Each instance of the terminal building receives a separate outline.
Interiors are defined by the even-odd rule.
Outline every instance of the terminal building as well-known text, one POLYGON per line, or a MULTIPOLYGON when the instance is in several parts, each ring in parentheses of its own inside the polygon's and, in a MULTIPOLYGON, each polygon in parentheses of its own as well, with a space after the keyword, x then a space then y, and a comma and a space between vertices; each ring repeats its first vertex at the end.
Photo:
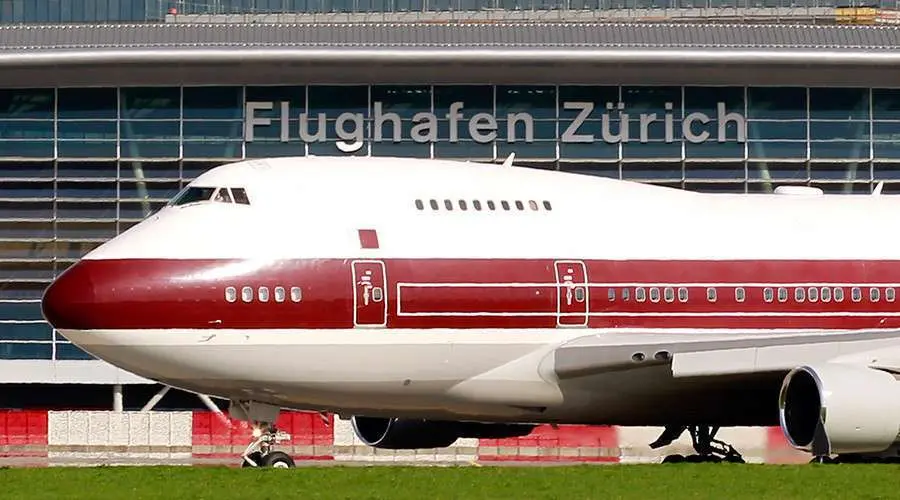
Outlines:
MULTIPOLYGON (((517 165, 654 183, 696 191, 744 193, 772 192, 777 185, 817 186, 827 193, 867 194, 883 180, 885 193, 900 192, 900 31, 889 24, 893 5, 866 6, 861 21, 825 0, 792 11, 778 0, 628 1, 597 4, 493 0, 308 2, 304 0, 185 1, 127 0, 40 2, 13 0, 0 3, 0 289, 0 407, 108 407, 124 385, 125 407, 139 406, 155 388, 149 382, 93 359, 55 333, 42 319, 39 301, 45 286, 82 255, 159 209, 189 181, 211 167, 242 159, 300 155, 361 155, 451 159, 498 163, 515 152, 517 165)), ((600 221, 611 214, 585 214, 600 221)), ((189 398, 173 404, 198 404, 189 398)))

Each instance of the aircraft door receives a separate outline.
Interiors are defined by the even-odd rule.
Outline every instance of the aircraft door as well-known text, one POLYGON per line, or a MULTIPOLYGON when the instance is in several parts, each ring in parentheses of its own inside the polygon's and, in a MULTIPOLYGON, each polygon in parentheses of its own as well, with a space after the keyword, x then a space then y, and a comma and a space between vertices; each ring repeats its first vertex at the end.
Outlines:
POLYGON ((557 325, 565 327, 576 326, 586 326, 588 322, 588 306, 589 302, 586 269, 584 263, 580 261, 555 261, 555 270, 558 287, 558 306, 557 325))
POLYGON ((357 260, 352 262, 353 285, 354 291, 354 327, 385 327, 387 322, 387 294, 384 262, 378 260, 357 260))

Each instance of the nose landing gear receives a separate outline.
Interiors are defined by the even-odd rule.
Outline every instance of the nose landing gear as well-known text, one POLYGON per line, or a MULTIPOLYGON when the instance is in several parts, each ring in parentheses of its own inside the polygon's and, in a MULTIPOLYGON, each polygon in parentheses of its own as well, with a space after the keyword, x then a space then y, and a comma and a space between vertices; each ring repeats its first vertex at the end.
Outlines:
POLYGON ((242 460, 241 467, 256 467, 295 468, 295 462, 287 453, 273 450, 278 443, 291 440, 291 435, 276 428, 275 423, 280 412, 278 407, 252 401, 237 401, 231 400, 229 407, 229 414, 236 419, 249 422, 253 425, 252 441, 241 456, 242 460))
POLYGON ((284 432, 276 429, 273 425, 263 423, 254 427, 253 432, 254 439, 246 449, 242 455, 242 467, 262 467, 285 468, 294 468, 295 464, 293 460, 287 453, 273 450, 273 446, 283 441, 291 440, 290 434, 284 432))

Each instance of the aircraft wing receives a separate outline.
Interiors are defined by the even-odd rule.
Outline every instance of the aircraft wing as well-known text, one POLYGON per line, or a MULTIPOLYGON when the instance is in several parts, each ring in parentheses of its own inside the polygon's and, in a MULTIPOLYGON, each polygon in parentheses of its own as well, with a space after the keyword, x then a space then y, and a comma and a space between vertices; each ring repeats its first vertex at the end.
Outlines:
POLYGON ((677 377, 696 377, 788 371, 802 365, 825 362, 851 363, 892 371, 900 371, 900 330, 836 331, 718 331, 709 333, 692 330, 659 332, 639 329, 623 329, 606 331, 573 339, 556 348, 554 354, 554 371, 561 380, 608 372, 633 369, 638 366, 671 363, 673 375, 677 377))

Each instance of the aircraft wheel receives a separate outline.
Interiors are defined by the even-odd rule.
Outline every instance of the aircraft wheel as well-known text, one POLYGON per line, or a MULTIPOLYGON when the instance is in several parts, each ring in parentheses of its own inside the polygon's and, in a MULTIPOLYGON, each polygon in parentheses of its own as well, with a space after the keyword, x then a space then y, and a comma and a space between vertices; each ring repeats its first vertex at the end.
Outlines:
POLYGON ((663 463, 680 463, 685 461, 685 457, 681 455, 677 454, 673 455, 669 455, 665 457, 664 458, 662 462, 663 463))
POLYGON ((268 453, 262 459, 263 466, 275 468, 294 468, 295 464, 292 458, 288 454, 278 451, 268 453))

